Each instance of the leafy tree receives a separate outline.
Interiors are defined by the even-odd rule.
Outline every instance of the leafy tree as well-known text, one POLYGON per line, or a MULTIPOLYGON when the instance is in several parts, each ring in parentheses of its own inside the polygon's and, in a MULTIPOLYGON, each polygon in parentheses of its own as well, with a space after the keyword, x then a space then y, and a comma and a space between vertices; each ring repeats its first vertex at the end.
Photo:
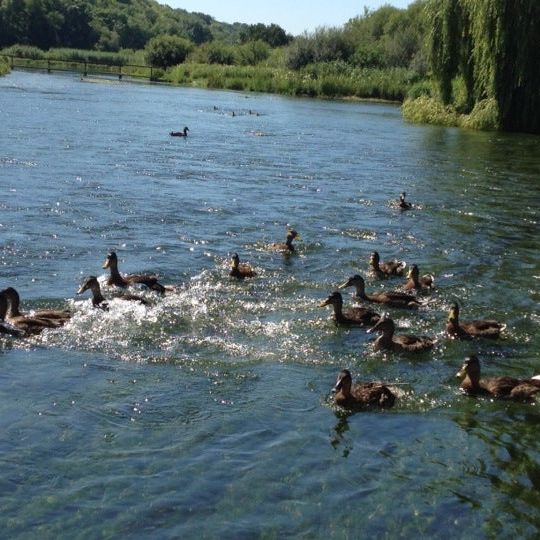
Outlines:
POLYGON ((192 43, 185 39, 177 36, 169 36, 165 35, 155 37, 150 40, 145 48, 147 61, 154 66, 164 68, 179 64, 184 62, 187 56, 193 47, 192 43))
POLYGON ((287 34, 283 28, 276 24, 267 25, 260 23, 252 25, 248 25, 240 34, 240 39, 242 43, 253 41, 262 41, 273 47, 283 46, 289 43, 293 38, 287 34))

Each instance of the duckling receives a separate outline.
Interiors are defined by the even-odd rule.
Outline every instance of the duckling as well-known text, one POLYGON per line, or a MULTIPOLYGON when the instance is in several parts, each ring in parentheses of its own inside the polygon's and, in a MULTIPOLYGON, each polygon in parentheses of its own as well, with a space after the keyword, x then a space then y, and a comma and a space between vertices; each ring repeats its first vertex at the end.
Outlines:
POLYGON ((110 268, 110 276, 107 281, 107 285, 111 286, 113 285, 124 288, 132 284, 142 284, 153 290, 163 294, 166 290, 165 286, 159 283, 157 276, 151 275, 130 275, 122 276, 118 270, 118 260, 115 252, 110 252, 107 256, 103 264, 102 268, 106 269, 110 268))
POLYGON ((334 311, 333 317, 336 324, 351 326, 373 326, 380 319, 380 315, 368 309, 360 307, 353 307, 344 312, 342 311, 343 303, 342 295, 336 291, 329 295, 327 299, 320 304, 320 308, 332 304, 334 311))
POLYGON ((59 328, 67 321, 60 319, 35 317, 21 314, 13 315, 11 314, 13 309, 12 302, 13 294, 5 288, 1 293, 7 301, 8 308, 7 313, 7 322, 26 335, 31 334, 38 334, 47 328, 59 328))
POLYGON ((406 196, 406 192, 402 192, 400 195, 398 204, 399 208, 403 210, 407 210, 412 208, 412 204, 408 202, 405 200, 406 196))
POLYGON ((189 128, 188 127, 184 127, 183 131, 175 132, 170 132, 170 136, 179 137, 187 137, 187 133, 189 130, 189 128))
POLYGON ((412 264, 407 275, 408 280, 406 282, 403 286, 405 290, 415 290, 420 291, 426 289, 431 290, 434 285, 434 277, 430 274, 426 274, 420 277, 419 274, 419 270, 416 264, 412 264))
POLYGON ((426 336, 404 335, 405 334, 394 335, 395 329, 395 325, 392 319, 387 317, 382 317, 377 324, 366 332, 371 333, 378 332, 382 334, 375 340, 374 347, 376 351, 381 349, 390 350, 396 352, 419 352, 427 350, 433 347, 437 340, 426 336))
POLYGON ((464 378, 460 386, 461 392, 471 395, 489 395, 498 398, 522 401, 530 401, 536 393, 540 391, 540 376, 536 376, 529 379, 522 380, 507 376, 501 376, 484 379, 480 379, 480 364, 479 359, 474 355, 467 357, 461 369, 455 376, 459 378, 464 378))
MULTIPOLYGON (((79 295, 90 289, 92 293, 92 306, 108 311, 108 305, 103 296, 101 290, 98 280, 96 276, 89 276, 83 283, 76 293, 79 295)), ((144 305, 148 305, 148 302, 140 296, 131 294, 124 294, 114 297, 121 300, 130 301, 136 301, 144 305)))
POLYGON ((395 401, 395 394, 383 383, 379 382, 361 383, 353 384, 351 374, 346 368, 339 373, 335 386, 332 391, 335 395, 334 400, 337 405, 349 408, 356 408, 360 407, 373 406, 385 408, 393 406, 395 401))
POLYGON ((11 319, 19 317, 30 317, 35 318, 57 320, 61 324, 63 324, 72 317, 72 313, 68 310, 46 309, 36 310, 29 314, 20 311, 20 297, 17 291, 13 287, 9 287, 3 290, 8 297, 9 305, 9 309, 8 318, 11 319))
POLYGON ((7 296, 4 291, 0 291, 0 335, 8 335, 18 337, 22 336, 23 332, 5 321, 6 316, 8 308, 8 303, 7 296))
POLYGON ((494 339, 500 337, 500 332, 506 328, 506 325, 493 320, 479 320, 459 321, 459 307, 457 303, 453 303, 450 308, 446 328, 446 332, 450 337, 464 339, 470 339, 474 337, 481 337, 494 339))
POLYGON ((384 278, 392 276, 400 276, 404 275, 404 271, 406 266, 406 263, 402 261, 389 261, 381 263, 379 253, 375 250, 370 257, 370 268, 371 272, 379 278, 384 278))
POLYGON ((257 274, 249 265, 244 263, 240 264, 239 254, 235 253, 232 258, 231 265, 231 270, 229 274, 231 276, 240 279, 255 277, 257 274))
POLYGON ((423 304, 412 295, 400 292, 381 292, 370 294, 365 294, 365 282, 361 275, 354 275, 346 282, 339 286, 340 289, 353 286, 356 286, 356 298, 367 301, 377 303, 381 303, 392 307, 412 309, 423 304))
POLYGON ((295 251, 294 245, 292 243, 296 238, 299 242, 301 239, 301 237, 297 231, 291 229, 288 230, 285 243, 277 243, 271 244, 270 249, 274 251, 281 251, 285 253, 291 253, 295 251))

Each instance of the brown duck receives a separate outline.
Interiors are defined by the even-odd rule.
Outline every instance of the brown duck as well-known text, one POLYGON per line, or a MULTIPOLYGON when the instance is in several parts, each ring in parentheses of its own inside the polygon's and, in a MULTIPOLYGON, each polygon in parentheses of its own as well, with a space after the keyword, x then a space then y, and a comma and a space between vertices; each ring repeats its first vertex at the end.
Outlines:
POLYGON ((361 275, 354 275, 346 282, 339 286, 340 289, 353 286, 356 288, 356 293, 355 297, 358 299, 371 302, 384 304, 391 307, 413 309, 423 304, 412 295, 400 292, 381 292, 369 294, 366 294, 365 289, 365 282, 361 275))
POLYGON ((535 394, 540 391, 540 376, 536 376, 529 379, 518 379, 507 376, 502 376, 480 379, 480 364, 479 359, 475 356, 471 354, 465 361, 461 369, 455 376, 459 378, 463 378, 460 388, 464 393, 472 395, 486 395, 498 398, 522 401, 528 401, 532 400, 535 394))
POLYGON ((281 251, 285 253, 291 253, 295 251, 295 248, 293 244, 293 240, 301 240, 301 236, 299 234, 296 230, 291 229, 287 231, 286 241, 283 243, 274 243, 270 245, 270 249, 274 251, 281 251))
POLYGON ((382 334, 375 340, 374 347, 375 350, 388 350, 396 352, 421 352, 432 348, 436 342, 436 339, 425 336, 408 335, 403 334, 395 335, 395 325, 392 319, 384 317, 374 326, 368 330, 368 334, 377 332, 382 334))
POLYGON ((481 337, 494 339, 499 337, 501 332, 507 326, 494 320, 477 320, 459 321, 459 307, 457 303, 453 303, 450 308, 446 328, 446 332, 450 337, 462 339, 470 339, 474 337, 481 337))
POLYGON ((4 320, 7 314, 8 306, 8 301, 7 296, 4 291, 0 291, 0 335, 22 336, 24 332, 9 323, 4 320))
POLYGON ((332 305, 334 311, 333 318, 337 325, 354 326, 373 326, 380 319, 380 315, 373 311, 362 307, 356 307, 350 308, 343 312, 343 302, 342 295, 338 292, 334 292, 329 295, 327 299, 320 304, 321 307, 332 305))
POLYGON ((38 334, 47 328, 58 328, 64 324, 66 320, 52 318, 38 317, 21 314, 16 308, 15 310, 15 314, 12 315, 13 309, 12 299, 14 298, 13 292, 8 288, 0 292, 7 301, 7 322, 25 334, 38 334))
POLYGON ((22 312, 20 310, 20 297, 17 291, 13 287, 9 287, 3 290, 8 297, 9 305, 8 319, 13 319, 19 317, 27 318, 28 317, 55 320, 62 324, 71 318, 72 314, 69 310, 51 309, 46 309, 34 310, 31 314, 22 312))
POLYGON ((158 282, 158 278, 154 275, 138 275, 134 274, 122 276, 118 270, 118 260, 115 252, 110 252, 107 256, 102 267, 105 269, 110 268, 110 276, 107 280, 107 285, 125 288, 133 284, 142 284, 155 291, 162 293, 166 292, 166 288, 158 282))
POLYGON ((395 394, 385 384, 380 382, 360 383, 353 384, 351 374, 346 368, 339 373, 336 384, 332 390, 335 394, 334 400, 337 405, 348 408, 377 407, 387 408, 392 407, 395 401, 395 394))
POLYGON ((405 290, 414 290, 418 291, 427 290, 431 290, 434 285, 434 277, 430 274, 426 274, 422 276, 419 275, 419 270, 417 265, 413 264, 410 268, 407 276, 408 280, 403 286, 405 290))
POLYGON ((231 269, 229 273, 230 276, 240 279, 255 277, 257 274, 248 264, 244 263, 241 264, 239 257, 237 253, 235 253, 232 258, 231 263, 231 269))
MULTIPOLYGON (((100 285, 96 276, 89 276, 82 284, 76 293, 79 295, 84 293, 85 291, 90 290, 92 294, 92 306, 108 311, 108 305, 105 298, 102 294, 100 285)), ((123 294, 115 297, 121 300, 130 301, 136 301, 144 305, 148 305, 148 302, 140 296, 132 294, 123 294)))
POLYGON ((400 276, 404 275, 404 271, 406 266, 405 262, 396 260, 392 261, 380 262, 380 256, 378 252, 374 251, 370 257, 370 271, 379 278, 385 278, 393 276, 400 276))

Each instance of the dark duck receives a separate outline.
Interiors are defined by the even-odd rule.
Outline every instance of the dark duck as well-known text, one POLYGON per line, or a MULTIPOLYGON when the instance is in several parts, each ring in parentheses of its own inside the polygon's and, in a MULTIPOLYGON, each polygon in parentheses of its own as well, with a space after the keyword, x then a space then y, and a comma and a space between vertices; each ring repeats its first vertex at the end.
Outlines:
POLYGON ((393 407, 396 395, 383 383, 379 382, 359 383, 353 384, 351 374, 346 368, 339 373, 336 384, 333 389, 335 403, 340 406, 352 409, 370 407, 379 407, 384 408, 393 407))
POLYGON ((231 269, 229 273, 230 276, 240 279, 255 277, 257 274, 248 264, 244 263, 240 263, 239 255, 235 253, 232 258, 231 263, 231 269))
POLYGON ((496 398, 507 399, 519 401, 531 401, 534 397, 536 393, 540 391, 540 376, 535 376, 529 379, 518 379, 508 376, 500 376, 481 379, 480 364, 479 360, 475 355, 471 355, 465 361, 462 367, 455 377, 462 379, 460 388, 463 393, 471 395, 477 395, 492 396, 496 398))
POLYGON ((293 244, 294 239, 301 240, 299 233, 295 230, 292 229, 287 232, 286 241, 283 243, 277 243, 271 244, 270 248, 275 251, 281 251, 285 253, 292 253, 296 250, 293 244))
POLYGON ((380 315, 373 311, 362 307, 352 307, 343 312, 343 302, 342 295, 337 291, 330 294, 327 299, 320 304, 321 307, 332 305, 334 313, 333 314, 333 318, 336 324, 346 326, 360 326, 358 327, 372 326, 377 323, 380 318, 380 315))
POLYGON ((187 137, 188 135, 189 128, 184 126, 183 131, 174 131, 170 132, 170 136, 175 137, 187 137))
POLYGON ((0 291, 0 335, 19 336, 24 335, 24 332, 9 323, 4 320, 7 314, 8 306, 8 301, 7 296, 4 291, 0 291))
POLYGON ((110 252, 107 256, 103 266, 104 269, 110 268, 110 275, 106 283, 110 286, 115 286, 125 288, 129 286, 129 285, 138 284, 144 285, 151 289, 160 293, 164 293, 166 289, 163 285, 158 282, 158 278, 154 275, 133 274, 122 276, 118 270, 118 260, 115 252, 110 252))
POLYGON ((392 261, 380 262, 380 256, 378 252, 374 251, 370 257, 370 271, 379 278, 385 278, 393 276, 403 276, 406 265, 406 263, 402 261, 392 261))
POLYGON ((418 267, 415 263, 410 268, 407 276, 407 280, 403 287, 406 290, 414 290, 418 291, 431 290, 434 285, 434 278, 431 274, 427 274, 420 276, 418 267))
POLYGON ((398 207, 403 210, 407 210, 412 208, 412 204, 406 201, 406 192, 402 192, 399 198, 398 207))
MULTIPOLYGON (((78 295, 83 294, 85 291, 90 290, 92 294, 92 306, 108 311, 109 307, 104 296, 102 294, 100 285, 96 276, 89 276, 81 285, 77 292, 78 295)), ((131 294, 123 294, 115 297, 121 300, 128 301, 135 301, 148 306, 148 302, 140 296, 131 294)))
POLYGON ((460 311, 458 303, 453 303, 450 308, 446 328, 446 332, 450 337, 462 339, 470 339, 475 337, 479 337, 495 339, 499 337, 501 332, 507 326, 494 320, 475 320, 459 321, 459 314, 460 311))
POLYGON ((365 282, 361 275, 355 275, 348 279, 348 281, 339 286, 340 289, 353 286, 356 288, 356 293, 355 298, 369 302, 385 304, 391 307, 411 309, 423 304, 413 296, 409 294, 395 291, 393 292, 385 292, 383 291, 370 294, 366 294, 365 289, 365 282))
POLYGON ((432 348, 436 342, 434 338, 423 336, 419 336, 408 334, 395 334, 395 325, 392 318, 384 317, 374 326, 367 333, 382 333, 375 341, 374 346, 374 350, 387 350, 395 352, 421 352, 432 348))

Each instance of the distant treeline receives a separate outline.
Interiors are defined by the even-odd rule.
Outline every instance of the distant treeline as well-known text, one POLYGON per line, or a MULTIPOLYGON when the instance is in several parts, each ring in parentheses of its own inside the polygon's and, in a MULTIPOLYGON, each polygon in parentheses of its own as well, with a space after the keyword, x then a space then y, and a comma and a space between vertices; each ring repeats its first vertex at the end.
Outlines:
POLYGON ((404 101, 403 112, 409 120, 478 128, 540 132, 540 74, 536 59, 540 43, 540 0, 417 0, 403 10, 387 5, 373 11, 368 9, 339 28, 322 28, 293 38, 277 25, 222 24, 207 15, 176 9, 147 0, 0 0, 0 46, 5 54, 44 56, 65 59, 98 57, 111 62, 139 64, 145 62, 162 70, 160 77, 177 83, 328 97, 369 97, 404 101))

